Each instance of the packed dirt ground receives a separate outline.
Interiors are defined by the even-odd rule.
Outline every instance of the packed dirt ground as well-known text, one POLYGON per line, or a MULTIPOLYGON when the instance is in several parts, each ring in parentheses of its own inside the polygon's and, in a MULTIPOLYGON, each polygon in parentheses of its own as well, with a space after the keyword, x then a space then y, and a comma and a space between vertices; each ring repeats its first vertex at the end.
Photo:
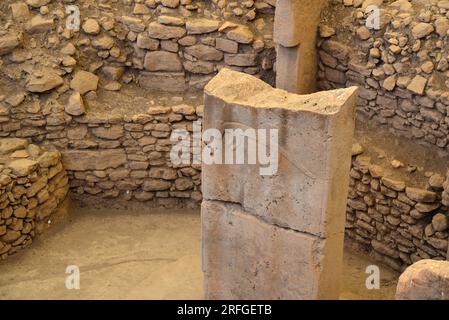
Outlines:
MULTIPOLYGON (((41 237, 28 249, 0 262, 0 299, 202 299, 203 295, 200 250, 200 215, 198 210, 164 210, 130 206, 124 209, 94 209, 86 207, 74 207, 69 221, 55 227, 41 237), (80 269, 80 290, 69 290, 65 288, 66 268, 70 265, 77 265, 80 269)), ((348 250, 345 253, 345 263, 341 299, 393 299, 398 275, 381 265, 381 281, 379 290, 367 290, 365 284, 367 276, 366 266, 376 264, 365 257, 348 250)))

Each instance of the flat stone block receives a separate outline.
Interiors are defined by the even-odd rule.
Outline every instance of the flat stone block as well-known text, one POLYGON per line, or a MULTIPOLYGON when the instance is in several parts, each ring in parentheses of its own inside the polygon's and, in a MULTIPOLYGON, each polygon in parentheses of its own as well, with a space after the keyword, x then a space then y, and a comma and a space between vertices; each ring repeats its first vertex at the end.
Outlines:
POLYGON ((214 128, 223 133, 225 129, 278 129, 278 140, 279 160, 277 174, 270 176, 260 176, 260 165, 231 165, 219 164, 203 165, 203 194, 205 200, 216 200, 241 204, 245 211, 271 224, 323 237, 344 230, 347 190, 351 157, 351 149, 354 126, 354 114, 357 92, 355 87, 301 96, 273 88, 262 81, 248 75, 224 68, 205 88, 205 106, 204 129, 214 128))
POLYGON ((343 232, 333 235, 325 240, 313 235, 302 233, 268 224, 242 209, 240 205, 225 203, 217 201, 204 201, 202 205, 202 225, 203 269, 205 277, 205 299, 337 299, 339 295, 339 290, 343 248, 343 232))
POLYGON ((92 151, 88 150, 66 150, 62 152, 63 156, 62 160, 64 166, 66 170, 73 171, 100 170, 104 170, 108 168, 116 168, 127 163, 127 159, 124 149, 112 149, 110 150, 96 150, 92 151))
POLYGON ((182 72, 169 73, 163 72, 141 72, 139 78, 138 76, 140 86, 147 89, 162 91, 177 92, 181 92, 186 90, 186 85, 185 74, 182 72))

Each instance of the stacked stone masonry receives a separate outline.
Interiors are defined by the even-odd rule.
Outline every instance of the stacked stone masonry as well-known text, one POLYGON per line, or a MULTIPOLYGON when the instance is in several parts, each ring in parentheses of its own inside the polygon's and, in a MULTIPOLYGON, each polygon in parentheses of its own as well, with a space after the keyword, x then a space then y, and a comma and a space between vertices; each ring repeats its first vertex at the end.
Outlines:
POLYGON ((68 191, 68 177, 62 165, 60 152, 54 151, 47 151, 34 144, 29 144, 26 139, 0 139, 0 258, 3 259, 21 249, 30 245, 35 237, 46 229, 63 212, 58 210, 66 196, 68 191))
POLYGON ((34 102, 26 102, 14 109, 15 113, 11 117, 16 121, 10 121, 9 125, 19 124, 15 131, 3 132, 15 137, 28 138, 57 148, 63 154, 63 163, 70 179, 70 186, 74 195, 92 195, 104 198, 118 198, 128 200, 146 201, 155 199, 158 205, 169 206, 200 202, 202 197, 200 191, 201 179, 201 165, 185 165, 173 166, 170 160, 170 152, 175 141, 170 139, 173 130, 184 129, 190 132, 193 130, 193 122, 202 116, 203 105, 194 106, 186 104, 178 104, 171 106, 150 106, 145 112, 126 115, 111 113, 90 113, 79 116, 71 116, 64 112, 64 107, 52 100, 39 112, 32 115, 26 111, 34 102), (31 127, 22 126, 30 123, 31 127))
POLYGON ((268 81, 274 81, 273 65, 275 57, 272 35, 274 0, 263 0, 239 2, 186 0, 111 1, 31 1, 21 2, 8 0, 1 3, 0 22, 6 28, 0 28, 0 56, 3 60, 4 73, 10 78, 25 84, 28 91, 38 93, 57 88, 61 91, 70 88, 82 94, 96 90, 99 75, 102 79, 100 86, 108 90, 120 90, 121 84, 135 82, 145 88, 168 91, 182 91, 188 88, 202 88, 218 70, 225 66, 263 78, 268 81), (69 13, 78 11, 80 15, 79 30, 77 23, 69 13))
POLYGON ((449 185, 447 179, 438 174, 434 174, 429 178, 426 188, 418 188, 385 174, 385 168, 376 164, 370 157, 363 154, 359 145, 353 148, 353 158, 350 176, 350 188, 347 207, 346 235, 348 239, 353 240, 363 248, 372 253, 375 258, 396 270, 403 271, 405 267, 423 259, 429 259, 446 260, 448 245, 449 226, 447 193, 449 185))
MULTIPOLYGON (((102 110, 97 98, 114 93, 126 93, 128 87, 173 91, 202 88, 223 66, 244 72, 274 84, 275 54, 272 39, 275 0, 237 1, 158 0, 108 1, 3 0, 0 4, 0 141, 10 137, 25 138, 35 144, 52 146, 61 152, 73 195, 131 200, 150 201, 166 206, 190 204, 196 205, 202 200, 200 166, 173 166, 169 158, 171 132, 178 127, 192 130, 192 122, 202 118, 203 106, 174 98, 168 107, 140 100, 128 114, 102 110), (67 5, 77 5, 81 15, 80 30, 69 30, 67 5)), ((328 8, 323 12, 318 44, 319 68, 318 79, 321 90, 357 85, 359 89, 358 115, 360 120, 387 128, 395 134, 406 136, 444 151, 448 150, 449 64, 448 30, 449 4, 447 0, 418 1, 330 0, 328 8), (371 3, 382 8, 381 30, 368 29, 365 24, 370 14, 363 12, 371 3)), ((448 239, 445 224, 449 202, 449 182, 430 187, 431 198, 409 198, 406 185, 403 189, 388 184, 388 177, 378 176, 367 169, 363 154, 353 158, 346 233, 396 270, 424 258, 445 259, 448 239)), ((22 245, 7 244, 0 248, 0 252, 15 250, 22 245)), ((11 218, 0 220, 0 227, 13 224, 11 218)), ((123 107, 114 104, 115 111, 123 107)))
POLYGON ((448 111, 449 105, 449 2, 445 0, 422 1, 415 0, 384 1, 380 0, 333 0, 324 12, 320 30, 321 39, 318 43, 318 53, 320 58, 318 79, 321 90, 356 85, 360 87, 358 107, 358 117, 364 121, 386 128, 397 135, 411 138, 419 143, 436 146, 443 151, 448 151, 449 117, 448 111), (377 27, 373 21, 377 12, 365 11, 371 4, 379 8, 380 23, 377 27))

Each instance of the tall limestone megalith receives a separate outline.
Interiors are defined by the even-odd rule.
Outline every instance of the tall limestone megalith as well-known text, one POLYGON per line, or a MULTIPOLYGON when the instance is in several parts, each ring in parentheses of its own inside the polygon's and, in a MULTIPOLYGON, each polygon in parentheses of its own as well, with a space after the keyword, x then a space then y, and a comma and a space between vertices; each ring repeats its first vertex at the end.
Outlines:
POLYGON ((316 38, 318 25, 320 21, 320 14, 328 0, 278 0, 276 4, 276 8, 274 28, 274 40, 277 45, 276 80, 276 86, 287 91, 302 94, 315 92, 317 67, 316 46, 316 38))
MULTIPOLYGON (((271 174, 261 174, 266 164, 219 164, 203 164, 202 244, 206 299, 315 299, 338 298, 342 259, 346 204, 357 91, 355 87, 301 96, 274 88, 254 77, 224 68, 205 88, 204 132, 216 128, 223 137, 226 129, 277 129, 277 170, 271 174)), ((226 154, 224 146, 222 152, 226 154)))

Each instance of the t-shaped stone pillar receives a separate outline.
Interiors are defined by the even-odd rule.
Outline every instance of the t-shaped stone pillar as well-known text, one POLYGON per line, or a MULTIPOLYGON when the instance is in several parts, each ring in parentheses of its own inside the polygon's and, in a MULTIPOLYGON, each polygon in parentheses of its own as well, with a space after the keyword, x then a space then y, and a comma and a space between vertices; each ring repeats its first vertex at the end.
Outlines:
POLYGON ((276 74, 276 86, 287 91, 301 94, 314 92, 316 88, 317 59, 316 56, 316 37, 321 11, 328 0, 278 0, 276 6, 274 29, 274 42, 278 44, 277 51, 276 74))
POLYGON ((254 77, 224 68, 205 88, 204 130, 215 129, 222 134, 228 128, 278 130, 278 168, 274 175, 261 175, 261 165, 241 164, 237 165, 203 164, 202 241, 206 299, 313 299, 338 298, 342 259, 346 204, 357 91, 356 87, 301 96, 277 89, 254 77))

